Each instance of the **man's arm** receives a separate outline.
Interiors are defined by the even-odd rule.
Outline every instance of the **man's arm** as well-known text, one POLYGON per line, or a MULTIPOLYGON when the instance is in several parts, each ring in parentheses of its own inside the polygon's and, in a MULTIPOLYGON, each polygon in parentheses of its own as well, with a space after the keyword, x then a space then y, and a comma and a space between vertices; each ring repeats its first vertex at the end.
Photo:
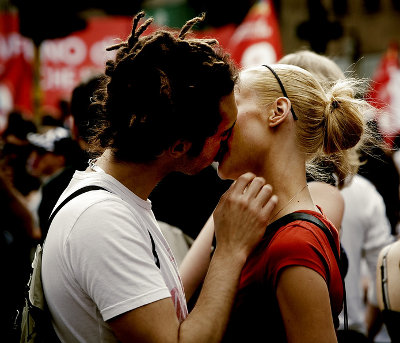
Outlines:
POLYGON ((271 197, 272 190, 270 186, 265 185, 265 181, 261 178, 256 178, 250 172, 240 177, 222 197, 214 213, 215 233, 218 244, 213 257, 198 300, 193 310, 182 323, 178 322, 171 298, 161 300, 141 307, 121 315, 108 322, 119 340, 123 342, 219 342, 224 333, 237 289, 241 271, 248 256, 264 234, 270 214, 277 201, 276 195, 271 197))

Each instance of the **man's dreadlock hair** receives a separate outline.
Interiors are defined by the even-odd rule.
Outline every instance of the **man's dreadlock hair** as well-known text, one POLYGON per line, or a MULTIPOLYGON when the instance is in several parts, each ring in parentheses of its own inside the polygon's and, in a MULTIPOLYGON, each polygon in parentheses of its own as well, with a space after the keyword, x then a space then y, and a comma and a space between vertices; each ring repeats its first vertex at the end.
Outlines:
POLYGON ((227 54, 222 51, 215 39, 184 39, 192 26, 204 19, 204 14, 187 22, 178 34, 163 30, 159 30, 144 37, 139 37, 152 22, 152 18, 146 20, 142 25, 138 26, 140 19, 146 15, 142 11, 134 17, 132 31, 126 42, 111 46, 106 50, 118 50, 115 59, 107 61, 105 72, 108 79, 105 86, 97 94, 91 108, 99 114, 102 119, 96 128, 92 143, 92 150, 99 152, 106 148, 111 148, 116 159, 138 163, 152 161, 164 150, 180 139, 192 141, 191 156, 196 156, 201 152, 206 138, 215 134, 221 121, 219 106, 222 97, 230 94, 233 90, 237 77, 237 71, 227 54))

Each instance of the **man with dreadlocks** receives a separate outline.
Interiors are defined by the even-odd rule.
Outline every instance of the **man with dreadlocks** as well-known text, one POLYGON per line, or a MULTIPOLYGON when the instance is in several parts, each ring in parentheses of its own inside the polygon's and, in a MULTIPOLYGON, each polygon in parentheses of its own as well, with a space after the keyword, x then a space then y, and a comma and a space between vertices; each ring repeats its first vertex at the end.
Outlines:
POLYGON ((185 25, 178 35, 162 30, 140 37, 150 23, 150 19, 138 27, 139 20, 145 15, 142 11, 134 18, 132 32, 128 40, 110 48, 118 50, 115 59, 107 62, 105 73, 107 80, 96 96, 90 110, 96 111, 101 119, 94 129, 92 149, 98 152, 98 158, 89 162, 89 168, 84 172, 77 171, 57 204, 68 201, 55 216, 51 224, 43 252, 42 279, 44 291, 56 333, 63 342, 217 342, 221 340, 237 288, 241 270, 247 258, 264 233, 269 216, 277 200, 264 180, 250 173, 242 175, 222 197, 214 213, 215 231, 217 244, 202 291, 192 312, 188 314, 184 292, 174 258, 155 220, 148 197, 158 182, 171 172, 196 173, 224 155, 230 134, 236 120, 237 109, 233 93, 237 72, 214 40, 185 39, 187 31, 204 17, 194 18, 185 25), (68 197, 87 186, 93 186, 90 191, 79 194, 69 201, 68 197))

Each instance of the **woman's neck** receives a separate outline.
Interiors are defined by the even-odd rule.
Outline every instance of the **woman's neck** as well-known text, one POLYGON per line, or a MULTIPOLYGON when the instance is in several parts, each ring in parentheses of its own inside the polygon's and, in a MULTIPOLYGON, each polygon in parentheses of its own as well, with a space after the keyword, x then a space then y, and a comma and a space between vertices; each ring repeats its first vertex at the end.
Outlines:
POLYGON ((305 165, 304 160, 294 158, 289 158, 285 161, 274 159, 270 160, 275 162, 264 169, 265 171, 264 176, 266 180, 273 188, 273 193, 278 196, 278 202, 271 216, 270 222, 274 221, 289 213, 299 210, 317 210, 307 186, 305 165))

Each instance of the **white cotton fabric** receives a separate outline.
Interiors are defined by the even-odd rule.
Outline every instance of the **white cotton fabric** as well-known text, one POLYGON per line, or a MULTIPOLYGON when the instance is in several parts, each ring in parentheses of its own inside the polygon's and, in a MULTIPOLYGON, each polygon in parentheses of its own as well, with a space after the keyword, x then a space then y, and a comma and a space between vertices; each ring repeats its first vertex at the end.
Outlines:
POLYGON ((173 254, 162 234, 151 210, 151 202, 140 198, 111 176, 103 172, 76 172, 68 187, 61 197, 59 203, 77 189, 90 185, 102 186, 110 191, 97 190, 84 193, 65 205, 56 216, 51 226, 45 243, 43 255, 42 278, 45 296, 53 319, 53 325, 62 342, 118 342, 106 321, 128 311, 164 298, 172 297, 179 321, 182 321, 188 314, 182 285, 173 254), (156 249, 161 265, 160 270, 155 263, 149 231, 155 241, 156 249))
POLYGON ((359 175, 355 175, 350 184, 341 191, 345 204, 345 209, 342 222, 341 237, 341 242, 346 252, 349 262, 349 268, 345 279, 349 328, 360 332, 366 335, 365 312, 365 306, 363 303, 363 294, 361 281, 363 276, 362 269, 363 261, 365 260, 370 278, 368 298, 371 304, 377 306, 376 289, 376 268, 378 256, 381 249, 392 242, 391 229, 389 221, 386 215, 385 205, 382 197, 371 182, 365 178, 359 175))

